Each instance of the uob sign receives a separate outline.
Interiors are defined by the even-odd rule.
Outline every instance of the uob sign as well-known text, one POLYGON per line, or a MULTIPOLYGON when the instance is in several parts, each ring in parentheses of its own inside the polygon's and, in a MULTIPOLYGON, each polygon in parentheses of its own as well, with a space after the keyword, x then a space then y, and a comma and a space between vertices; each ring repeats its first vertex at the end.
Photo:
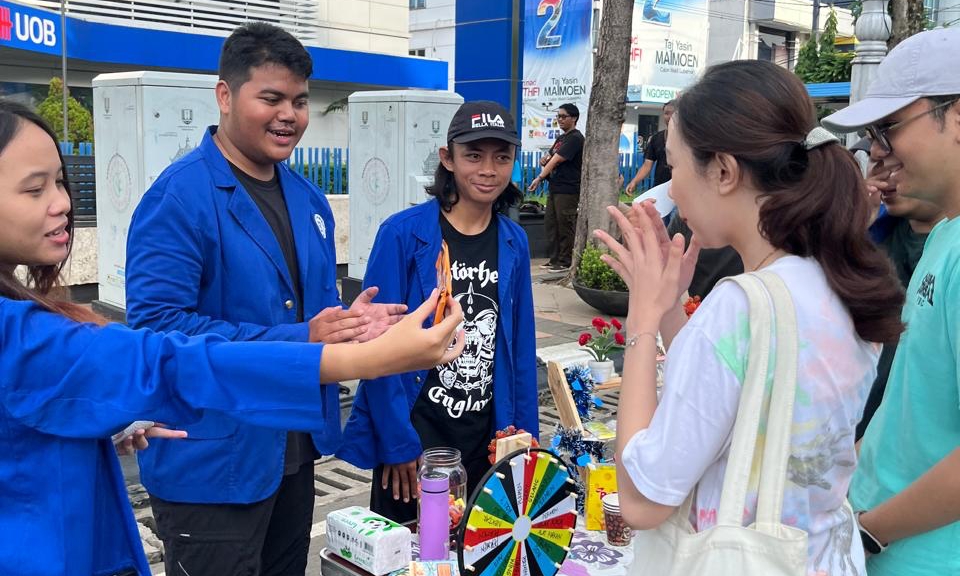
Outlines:
POLYGON ((0 3, 0 42, 9 43, 15 47, 46 52, 53 52, 58 45, 59 26, 55 20, 42 11, 28 9, 14 4, 0 3))

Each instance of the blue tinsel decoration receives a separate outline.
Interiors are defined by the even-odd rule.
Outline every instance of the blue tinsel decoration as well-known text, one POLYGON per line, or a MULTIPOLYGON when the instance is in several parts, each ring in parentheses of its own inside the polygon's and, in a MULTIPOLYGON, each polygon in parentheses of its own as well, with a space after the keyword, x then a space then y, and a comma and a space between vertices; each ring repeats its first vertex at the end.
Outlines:
POLYGON ((592 419, 591 410, 595 407, 599 407, 603 405, 602 399, 594 396, 593 392, 595 385, 590 369, 583 365, 574 365, 565 369, 565 376, 571 389, 571 393, 579 415, 582 421, 588 421, 592 419))
MULTIPOLYGON (((569 461, 579 466, 586 466, 591 462, 604 462, 603 448, 603 442, 592 440, 584 440, 583 436, 581 431, 570 429, 557 425, 551 444, 551 449, 567 457, 569 461)), ((569 468, 569 473, 576 482, 576 491, 578 495, 577 504, 578 510, 583 514, 584 494, 583 479, 579 477, 579 472, 577 467, 569 468)))

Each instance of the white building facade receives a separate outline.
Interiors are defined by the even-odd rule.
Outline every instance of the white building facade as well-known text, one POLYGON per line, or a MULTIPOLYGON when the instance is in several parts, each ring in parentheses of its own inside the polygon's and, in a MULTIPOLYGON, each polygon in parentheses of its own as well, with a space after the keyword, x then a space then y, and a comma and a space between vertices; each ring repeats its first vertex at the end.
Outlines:
POLYGON ((409 7, 409 44, 408 53, 412 56, 436 59, 448 62, 448 89, 453 90, 455 79, 456 34, 456 0, 405 0, 409 7))

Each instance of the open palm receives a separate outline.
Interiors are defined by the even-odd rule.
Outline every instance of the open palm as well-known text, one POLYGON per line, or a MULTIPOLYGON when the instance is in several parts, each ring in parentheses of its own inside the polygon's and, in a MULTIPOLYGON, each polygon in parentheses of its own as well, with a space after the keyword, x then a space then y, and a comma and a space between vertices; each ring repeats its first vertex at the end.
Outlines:
MULTIPOLYGON (((644 225, 650 226, 655 234, 661 250, 662 262, 666 265, 673 241, 668 234, 662 219, 652 200, 647 200, 638 204, 634 204, 626 215, 629 222, 638 230, 644 225), (646 216, 645 220, 641 215, 646 216)), ((696 236, 694 235, 684 253, 680 265, 678 281, 678 287, 679 291, 676 296, 678 300, 689 288, 696 268, 701 246, 696 236)))
POLYGON ((378 287, 369 287, 356 297, 349 310, 360 312, 364 318, 369 319, 369 323, 365 332, 355 339, 360 342, 371 340, 383 334, 388 328, 402 319, 407 309, 405 304, 389 304, 373 303, 372 301, 379 291, 378 287))

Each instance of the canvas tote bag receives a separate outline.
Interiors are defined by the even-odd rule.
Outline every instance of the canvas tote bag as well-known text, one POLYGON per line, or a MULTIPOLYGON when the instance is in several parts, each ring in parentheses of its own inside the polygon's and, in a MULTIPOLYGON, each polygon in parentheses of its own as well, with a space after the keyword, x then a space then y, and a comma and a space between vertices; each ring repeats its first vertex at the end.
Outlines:
POLYGON ((780 277, 771 272, 763 271, 725 279, 738 283, 745 291, 749 299, 750 350, 724 478, 716 525, 697 534, 688 519, 693 499, 692 493, 667 521, 656 529, 638 532, 634 538, 634 563, 629 571, 632 576, 805 576, 807 560, 807 532, 781 523, 781 513, 789 452, 797 373, 798 349, 796 314, 789 292, 780 277), (763 405, 773 325, 776 329, 776 360, 761 467, 756 522, 746 528, 742 525, 749 480, 763 405))

